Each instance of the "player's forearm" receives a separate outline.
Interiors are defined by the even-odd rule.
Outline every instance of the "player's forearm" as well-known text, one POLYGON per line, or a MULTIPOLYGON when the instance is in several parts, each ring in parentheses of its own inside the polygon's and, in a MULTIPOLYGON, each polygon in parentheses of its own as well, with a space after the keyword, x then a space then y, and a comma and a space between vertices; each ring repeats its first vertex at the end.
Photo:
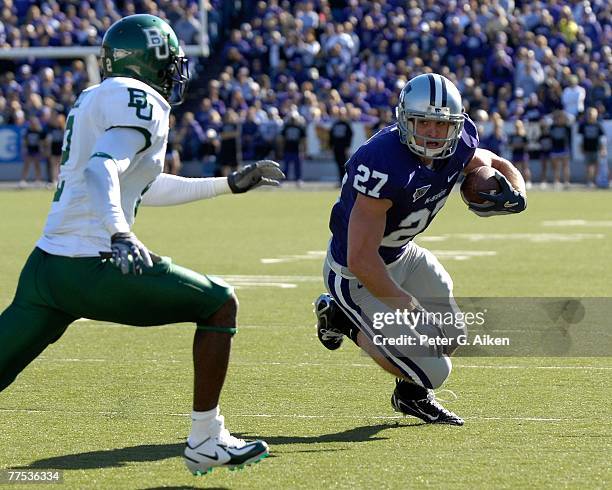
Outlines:
POLYGON ((466 173, 481 165, 490 166, 499 171, 506 177, 514 189, 523 195, 526 195, 526 189, 525 182, 521 174, 513 164, 504 158, 488 150, 479 148, 476 151, 472 160, 465 170, 466 173))
POLYGON ((376 200, 359 194, 349 220, 347 259, 348 268, 367 289, 376 297, 392 308, 410 308, 412 298, 395 283, 387 271, 385 264, 378 252, 381 243, 383 238, 386 224, 385 215, 392 203, 387 200, 376 200))
POLYGON ((363 221, 352 215, 349 227, 349 235, 347 255, 348 267, 351 273, 376 297, 392 308, 408 308, 412 298, 396 284, 387 271, 386 266, 378 252, 378 248, 384 231, 384 223, 363 221))
POLYGON ((94 156, 89 162, 84 172, 85 179, 92 203, 92 209, 97 215, 111 236, 120 232, 129 232, 130 228, 124 215, 121 205, 121 199, 119 178, 115 162, 111 159, 98 156, 94 156))
POLYGON ((231 191, 226 177, 216 178, 186 178, 163 173, 158 176, 149 189, 143 196, 141 205, 150 206, 166 206, 177 205, 200 200, 207 199, 220 195, 230 193, 231 191))
POLYGON ((521 174, 517 168, 511 163, 507 160, 497 156, 492 159, 492 167, 495 169, 500 171, 508 180, 514 189, 524 196, 526 195, 526 187, 525 182, 521 174))

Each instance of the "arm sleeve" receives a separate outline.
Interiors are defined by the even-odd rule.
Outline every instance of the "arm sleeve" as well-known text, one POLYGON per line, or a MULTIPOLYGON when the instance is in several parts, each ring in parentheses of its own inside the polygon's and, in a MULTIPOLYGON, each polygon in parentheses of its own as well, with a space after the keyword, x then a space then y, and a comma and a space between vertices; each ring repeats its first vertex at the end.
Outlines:
POLYGON ((115 128, 107 131, 97 140, 92 154, 84 171, 84 176, 91 199, 92 209, 102 222, 111 235, 120 232, 129 232, 130 228, 121 207, 121 195, 119 179, 119 175, 127 169, 131 161, 142 146, 144 138, 139 132, 132 129, 120 128, 115 128))
POLYGON ((151 186, 144 194, 141 203, 144 206, 168 206, 181 204, 210 198, 231 192, 227 177, 213 178, 186 178, 162 173, 155 180, 151 186))

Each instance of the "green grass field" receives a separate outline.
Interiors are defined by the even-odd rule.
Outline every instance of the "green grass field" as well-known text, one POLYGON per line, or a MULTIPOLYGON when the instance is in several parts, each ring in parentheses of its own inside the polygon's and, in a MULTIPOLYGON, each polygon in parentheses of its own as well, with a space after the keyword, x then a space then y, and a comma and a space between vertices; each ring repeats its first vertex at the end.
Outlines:
MULTIPOLYGON (((192 326, 180 325, 144 329, 84 321, 74 324, 60 341, 48 348, 0 397, 0 468, 64 469, 64 488, 146 489, 161 488, 499 488, 610 488, 612 362, 609 358, 457 358, 447 387, 459 397, 446 406, 467 419, 464 427, 429 426, 395 416, 388 404, 394 381, 348 343, 336 352, 326 351, 316 340, 311 302, 323 289, 319 271, 328 238, 327 220, 336 191, 304 192, 284 190, 229 197, 172 208, 142 208, 135 231, 149 248, 195 270, 226 276, 239 287, 241 329, 235 340, 230 369, 221 404, 229 430, 246 437, 262 437, 271 445, 271 458, 241 471, 216 470, 201 479, 188 474, 180 456, 189 425, 192 392, 191 353, 192 326)), ((456 194, 418 242, 437 252, 454 279, 456 296, 612 296, 612 220, 612 192, 533 193, 524 216, 479 219, 467 211, 456 194), (456 261, 456 257, 476 251, 487 253, 456 261)), ((51 194, 43 191, 19 192, 0 192, 0 310, 10 303, 21 267, 42 229, 51 194)))

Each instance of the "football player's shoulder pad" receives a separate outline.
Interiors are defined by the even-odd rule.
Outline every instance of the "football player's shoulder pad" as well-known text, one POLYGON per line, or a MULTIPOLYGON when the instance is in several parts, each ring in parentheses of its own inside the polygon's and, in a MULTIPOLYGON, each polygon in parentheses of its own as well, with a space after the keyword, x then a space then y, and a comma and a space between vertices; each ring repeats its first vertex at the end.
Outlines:
POLYGON ((410 153, 405 146, 400 143, 396 133, 381 132, 361 146, 350 159, 347 168, 348 178, 353 188, 359 192, 370 197, 393 199, 404 186, 410 177, 410 153))
POLYGON ((100 85, 96 99, 97 105, 97 111, 100 116, 103 127, 107 130, 114 127, 129 127, 140 128, 147 131, 152 135, 158 134, 162 128, 167 128, 170 109, 168 102, 156 91, 146 84, 136 79, 124 77, 112 77, 104 80, 100 85))
POLYGON ((479 137, 477 128, 475 124, 469 117, 467 114, 463 114, 465 119, 461 137, 461 142, 471 149, 476 149, 479 145, 479 137))

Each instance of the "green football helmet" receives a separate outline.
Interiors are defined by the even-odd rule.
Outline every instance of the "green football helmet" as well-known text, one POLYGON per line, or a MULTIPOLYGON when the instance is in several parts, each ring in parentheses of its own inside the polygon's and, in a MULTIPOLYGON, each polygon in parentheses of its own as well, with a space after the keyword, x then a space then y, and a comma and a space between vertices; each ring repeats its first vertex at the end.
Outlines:
POLYGON ((126 16, 112 25, 106 33, 102 41, 101 60, 103 77, 128 77, 137 79, 149 85, 159 92, 173 105, 179 104, 183 101, 185 86, 189 77, 188 59, 185 57, 176 35, 168 23, 157 16, 144 14, 126 16))

